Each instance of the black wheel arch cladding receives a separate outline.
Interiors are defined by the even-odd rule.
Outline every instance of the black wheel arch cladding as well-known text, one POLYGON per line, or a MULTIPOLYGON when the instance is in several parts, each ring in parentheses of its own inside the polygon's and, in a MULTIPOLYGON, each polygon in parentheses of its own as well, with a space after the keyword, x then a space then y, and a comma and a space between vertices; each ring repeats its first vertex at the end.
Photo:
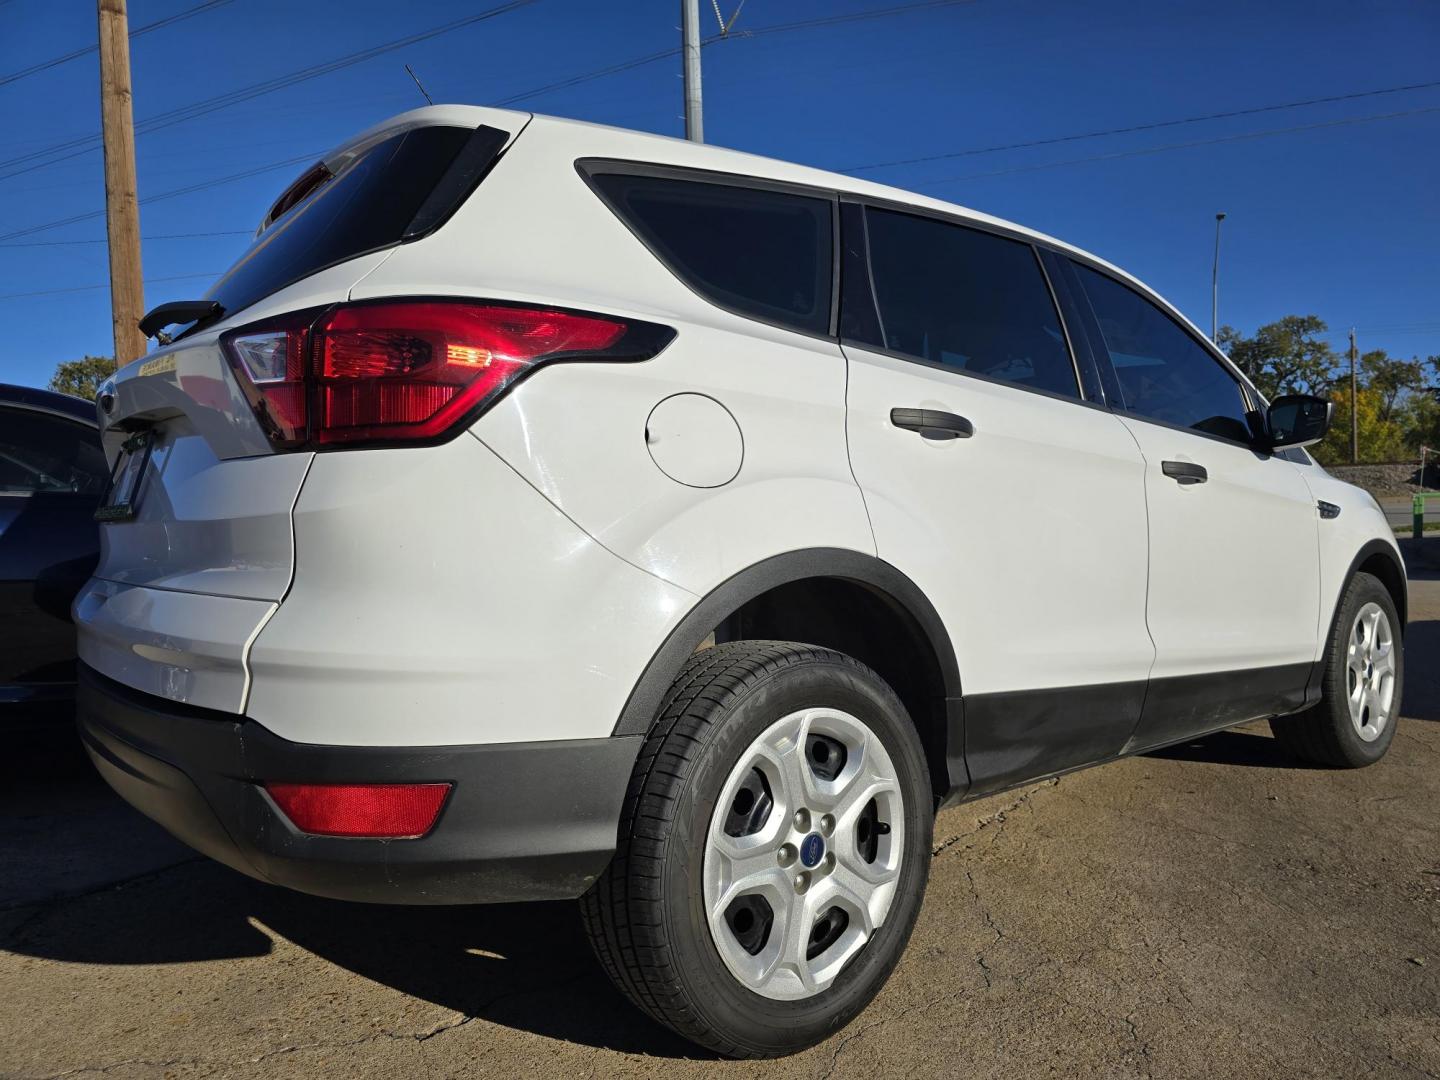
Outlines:
POLYGON ((960 674, 952 642, 942 619, 922 589, 896 567, 873 555, 841 548, 812 548, 776 555, 742 570, 715 588, 690 610, 652 656, 620 714, 612 735, 647 733, 674 678, 707 637, 746 612, 758 616, 764 625, 738 627, 734 637, 802 640, 858 657, 890 682, 906 706, 925 747, 937 799, 969 786, 964 764, 960 674), (774 620, 800 606, 782 602, 805 591, 805 626, 776 625, 774 620), (883 620, 895 634, 866 636, 868 616, 883 620))

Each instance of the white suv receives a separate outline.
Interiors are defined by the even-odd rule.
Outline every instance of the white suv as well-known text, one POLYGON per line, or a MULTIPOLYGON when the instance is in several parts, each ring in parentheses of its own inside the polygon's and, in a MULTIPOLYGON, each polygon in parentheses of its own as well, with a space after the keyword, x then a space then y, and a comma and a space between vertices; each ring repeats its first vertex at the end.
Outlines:
POLYGON ((821 1040, 862 1010, 900 958, 922 901, 937 807, 1265 716, 1298 755, 1343 767, 1375 762, 1391 742, 1400 699, 1407 586, 1398 549, 1374 500, 1327 475, 1298 446, 1323 434, 1330 404, 1298 396, 1270 403, 1174 309, 1122 271, 1057 241, 962 208, 829 173, 678 141, 519 113, 444 105, 401 115, 346 144, 286 189, 242 257, 203 301, 164 305, 141 324, 163 344, 102 388, 98 407, 115 473, 105 506, 101 565, 75 603, 84 679, 80 723, 93 761, 119 793, 191 845, 254 877, 326 896, 417 905, 577 897, 601 963, 638 1006, 685 1036, 727 1055, 779 1055, 821 1040))

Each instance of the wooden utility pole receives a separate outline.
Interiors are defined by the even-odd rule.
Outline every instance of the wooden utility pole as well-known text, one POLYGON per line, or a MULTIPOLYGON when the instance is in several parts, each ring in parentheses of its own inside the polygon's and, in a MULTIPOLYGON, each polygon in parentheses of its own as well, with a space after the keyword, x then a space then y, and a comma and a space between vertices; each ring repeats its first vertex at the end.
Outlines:
POLYGON ((1349 336, 1350 388, 1351 433, 1351 454, 1352 464, 1358 463, 1358 412, 1356 332, 1353 326, 1349 336))
POLYGON ((125 0, 98 0, 100 79, 112 317, 115 358, 121 366, 145 354, 148 341, 137 327, 144 311, 128 35, 128 23, 125 0))

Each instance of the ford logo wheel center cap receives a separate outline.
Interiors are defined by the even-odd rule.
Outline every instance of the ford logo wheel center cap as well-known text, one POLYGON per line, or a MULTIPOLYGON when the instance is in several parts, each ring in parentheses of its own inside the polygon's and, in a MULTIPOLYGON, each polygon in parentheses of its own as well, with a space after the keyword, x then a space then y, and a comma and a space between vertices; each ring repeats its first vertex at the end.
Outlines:
POLYGON ((825 841, 819 833, 811 833, 801 842, 799 854, 802 864, 808 868, 813 868, 819 864, 825 855, 825 841))

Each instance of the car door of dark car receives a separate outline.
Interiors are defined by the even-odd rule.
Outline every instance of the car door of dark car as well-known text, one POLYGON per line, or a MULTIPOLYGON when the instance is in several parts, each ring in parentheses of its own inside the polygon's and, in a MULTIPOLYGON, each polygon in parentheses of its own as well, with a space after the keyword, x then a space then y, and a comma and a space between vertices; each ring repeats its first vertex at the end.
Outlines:
POLYGON ((92 516, 109 477, 96 428, 46 411, 24 407, 0 406, 0 701, 45 697, 46 688, 73 682, 75 645, 69 610, 73 597, 94 569, 98 552, 98 531, 92 516))

